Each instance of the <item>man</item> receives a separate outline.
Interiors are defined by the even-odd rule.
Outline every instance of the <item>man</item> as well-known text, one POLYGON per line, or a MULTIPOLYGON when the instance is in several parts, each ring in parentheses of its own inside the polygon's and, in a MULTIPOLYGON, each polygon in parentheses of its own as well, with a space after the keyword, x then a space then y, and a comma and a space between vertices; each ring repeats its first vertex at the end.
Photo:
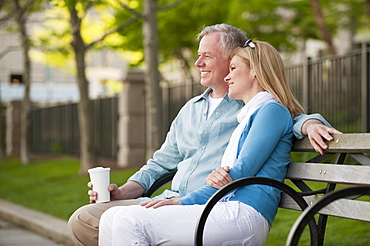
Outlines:
MULTIPOLYGON (((198 58, 195 64, 200 69, 201 84, 209 88, 201 95, 193 98, 185 104, 173 122, 163 145, 143 167, 129 179, 127 183, 119 187, 114 184, 110 185, 112 202, 87 205, 78 209, 70 218, 69 225, 73 237, 78 245, 97 245, 98 239, 99 222, 101 214, 110 207, 137 204, 146 199, 140 197, 157 179, 170 172, 176 172, 172 184, 171 191, 165 191, 158 199, 177 197, 182 197, 205 184, 207 176, 220 165, 223 153, 233 131, 238 124, 236 116, 243 105, 242 102, 230 99, 227 94, 229 86, 223 81, 228 72, 231 52, 237 47, 243 45, 247 38, 244 32, 234 27, 224 24, 205 27, 197 37, 201 39, 198 51, 198 58)), ((330 133, 341 133, 331 127, 319 114, 309 116, 305 115, 296 116, 294 130, 296 137, 300 138, 308 134, 311 142, 317 151, 323 154, 323 149, 327 148, 322 138, 331 141, 330 133)), ((90 189, 89 194, 91 203, 95 202, 98 194, 90 189)))

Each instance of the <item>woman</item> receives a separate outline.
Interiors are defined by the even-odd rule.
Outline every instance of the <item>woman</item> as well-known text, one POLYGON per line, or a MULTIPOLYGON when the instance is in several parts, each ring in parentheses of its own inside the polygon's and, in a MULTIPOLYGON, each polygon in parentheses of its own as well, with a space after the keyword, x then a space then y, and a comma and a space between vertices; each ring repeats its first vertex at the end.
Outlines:
MULTIPOLYGON (((276 49, 264 42, 253 42, 249 40, 241 47, 236 49, 233 53, 229 68, 229 73, 225 78, 225 82, 229 84, 229 98, 243 100, 246 104, 238 115, 239 126, 235 129, 220 165, 230 167, 229 174, 232 180, 255 176, 272 178, 283 182, 290 159, 290 152, 292 145, 292 118, 304 111, 292 94, 286 81, 283 63, 276 49)), ((218 190, 206 184, 201 188, 180 199, 169 199, 144 202, 141 206, 115 207, 106 211, 101 218, 99 240, 100 245, 193 245, 193 241, 196 223, 202 212, 206 201, 218 190)), ((205 245, 263 245, 276 214, 280 198, 280 191, 264 185, 253 185, 240 188, 224 197, 213 209, 209 216, 205 227, 204 236, 205 245)))

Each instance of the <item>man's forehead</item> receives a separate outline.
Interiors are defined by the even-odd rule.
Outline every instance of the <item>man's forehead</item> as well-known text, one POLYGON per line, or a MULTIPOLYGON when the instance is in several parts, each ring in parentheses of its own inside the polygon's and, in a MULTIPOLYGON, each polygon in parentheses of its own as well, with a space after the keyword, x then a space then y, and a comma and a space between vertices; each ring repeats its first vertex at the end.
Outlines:
POLYGON ((221 44, 219 39, 217 39, 211 38, 213 39, 205 38, 208 36, 205 36, 200 42, 199 44, 198 53, 215 54, 216 54, 223 51, 221 49, 221 44))

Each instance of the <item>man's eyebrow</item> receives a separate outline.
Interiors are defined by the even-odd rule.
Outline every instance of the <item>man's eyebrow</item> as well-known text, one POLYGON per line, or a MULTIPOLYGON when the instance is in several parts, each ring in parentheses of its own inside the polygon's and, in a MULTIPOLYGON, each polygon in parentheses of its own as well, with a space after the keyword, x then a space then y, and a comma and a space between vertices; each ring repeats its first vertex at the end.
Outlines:
POLYGON ((212 55, 213 53, 209 51, 202 51, 204 52, 198 51, 198 54, 201 54, 212 55))

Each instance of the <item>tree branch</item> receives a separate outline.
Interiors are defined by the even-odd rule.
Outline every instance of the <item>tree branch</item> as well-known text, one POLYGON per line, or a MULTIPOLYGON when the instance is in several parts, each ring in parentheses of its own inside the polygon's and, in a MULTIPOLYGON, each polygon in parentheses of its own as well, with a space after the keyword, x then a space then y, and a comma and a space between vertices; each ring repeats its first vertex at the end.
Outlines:
POLYGON ((366 8, 370 15, 370 0, 366 0, 365 3, 366 8))
MULTIPOLYGON (((95 45, 96 44, 100 42, 104 41, 105 38, 110 35, 117 32, 121 31, 121 30, 135 22, 135 21, 139 19, 139 17, 137 16, 133 16, 115 29, 108 32, 103 35, 103 36, 96 40, 86 46, 86 49, 88 49, 95 45)), ((139 16, 141 16, 140 18, 143 16, 141 15, 139 16)))
POLYGON ((80 17, 81 20, 84 19, 87 14, 88 10, 94 6, 92 1, 88 1, 84 11, 84 15, 80 17))
POLYGON ((9 13, 3 17, 0 18, 0 26, 4 24, 8 21, 13 17, 14 13, 9 13))
POLYGON ((184 0, 178 0, 170 4, 162 6, 157 8, 158 11, 166 11, 172 9, 176 7, 182 3, 186 1, 184 0))
POLYGON ((143 14, 138 12, 135 10, 127 6, 126 4, 119 2, 119 3, 121 6, 122 7, 126 10, 132 14, 138 18, 136 19, 143 18, 143 14))

